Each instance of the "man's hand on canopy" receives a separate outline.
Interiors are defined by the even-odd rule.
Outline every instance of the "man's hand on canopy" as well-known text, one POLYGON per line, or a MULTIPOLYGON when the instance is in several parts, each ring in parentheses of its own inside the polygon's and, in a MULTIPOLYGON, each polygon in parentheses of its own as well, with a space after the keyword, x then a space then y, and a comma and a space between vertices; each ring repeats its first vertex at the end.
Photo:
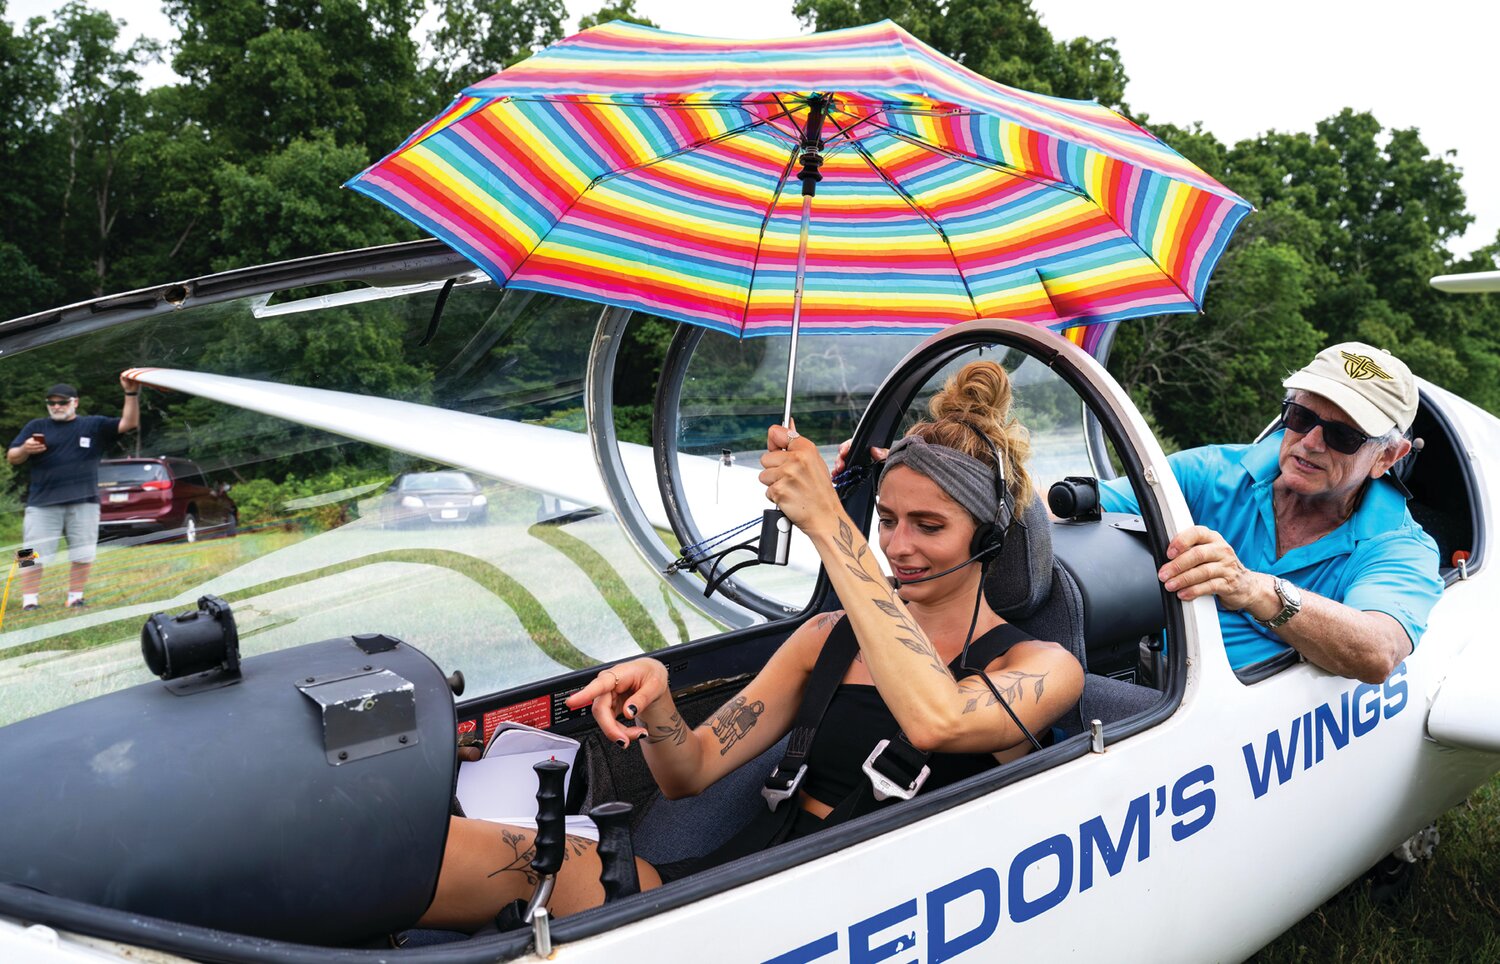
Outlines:
POLYGON ((1245 567, 1234 551, 1218 532, 1203 526, 1193 526, 1181 532, 1170 542, 1167 550, 1168 562, 1159 569, 1158 576, 1168 591, 1173 592, 1182 600, 1190 600, 1206 595, 1217 595, 1225 609, 1244 610, 1266 600, 1267 578, 1245 567))
MULTIPOLYGON (((846 439, 840 445, 831 470, 832 476, 837 476, 848 467, 849 456, 852 444, 852 439, 846 439)), ((875 446, 871 446, 869 450, 872 460, 878 462, 884 460, 889 453, 889 449, 875 446)))

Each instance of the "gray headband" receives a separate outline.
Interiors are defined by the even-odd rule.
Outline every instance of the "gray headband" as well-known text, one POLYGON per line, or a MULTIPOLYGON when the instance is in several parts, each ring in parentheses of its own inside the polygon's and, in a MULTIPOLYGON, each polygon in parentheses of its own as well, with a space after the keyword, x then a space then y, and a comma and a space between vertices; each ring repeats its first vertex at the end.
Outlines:
POLYGON ((885 460, 885 472, 899 465, 904 465, 930 478, 950 497, 981 523, 993 523, 998 515, 995 470, 981 461, 962 452, 944 445, 928 443, 922 436, 910 435, 899 440, 891 448, 885 460))

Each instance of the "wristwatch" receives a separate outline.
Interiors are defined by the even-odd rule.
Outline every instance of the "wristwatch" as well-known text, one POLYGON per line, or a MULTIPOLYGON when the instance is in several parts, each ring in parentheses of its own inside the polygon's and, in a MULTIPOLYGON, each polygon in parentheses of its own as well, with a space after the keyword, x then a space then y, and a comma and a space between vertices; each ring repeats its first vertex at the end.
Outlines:
POLYGON ((1276 629, 1283 625, 1299 613, 1302 606, 1302 596, 1300 590, 1289 581, 1279 577, 1273 577, 1273 588, 1282 605, 1281 610, 1268 620, 1255 620, 1268 629, 1276 629))

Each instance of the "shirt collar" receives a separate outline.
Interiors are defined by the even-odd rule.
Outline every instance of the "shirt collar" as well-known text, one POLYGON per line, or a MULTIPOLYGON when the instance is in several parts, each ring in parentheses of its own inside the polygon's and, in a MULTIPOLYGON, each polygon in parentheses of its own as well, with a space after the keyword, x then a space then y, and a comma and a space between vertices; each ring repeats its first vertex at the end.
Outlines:
MULTIPOLYGON (((1401 525, 1406 515, 1406 500, 1397 485, 1382 477, 1367 487, 1351 517, 1321 540, 1331 548, 1344 544, 1348 540, 1359 541, 1380 535, 1401 525)), ((1253 480, 1255 488, 1267 487, 1280 475, 1279 455, 1284 429, 1246 448, 1240 459, 1240 464, 1253 480)))
POLYGON ((1258 442, 1247 447, 1241 456, 1240 462, 1257 485, 1268 483, 1276 478, 1280 474, 1279 465, 1279 453, 1284 430, 1275 432, 1258 442))

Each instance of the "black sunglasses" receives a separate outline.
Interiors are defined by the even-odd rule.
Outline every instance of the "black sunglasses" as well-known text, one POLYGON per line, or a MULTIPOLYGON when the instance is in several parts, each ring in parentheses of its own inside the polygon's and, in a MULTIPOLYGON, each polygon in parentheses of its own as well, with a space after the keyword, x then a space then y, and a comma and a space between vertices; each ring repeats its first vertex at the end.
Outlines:
POLYGON ((1287 429, 1302 435, 1308 434, 1316 427, 1322 426, 1324 440, 1328 447, 1337 452, 1348 455, 1354 455, 1371 437, 1344 422, 1324 419, 1311 410, 1287 399, 1282 406, 1282 421, 1287 429))

